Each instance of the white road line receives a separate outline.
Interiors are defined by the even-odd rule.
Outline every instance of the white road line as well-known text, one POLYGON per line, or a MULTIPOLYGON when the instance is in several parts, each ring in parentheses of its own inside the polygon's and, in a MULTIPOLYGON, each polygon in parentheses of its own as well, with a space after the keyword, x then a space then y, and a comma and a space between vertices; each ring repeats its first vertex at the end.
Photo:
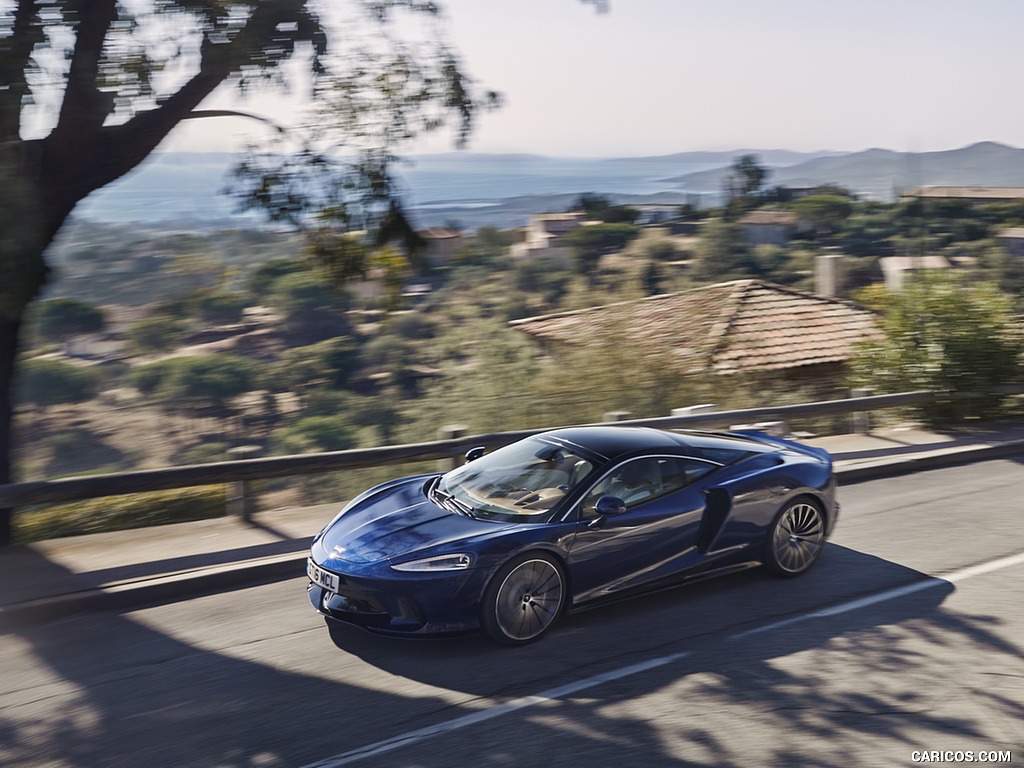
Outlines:
MULTIPOLYGON (((302 768, 338 768, 446 733, 461 729, 531 707, 550 703, 601 684, 628 677, 684 659, 692 654, 688 652, 677 652, 607 672, 547 690, 535 695, 523 697, 430 726, 409 732, 308 764, 302 768)), ((854 599, 810 613, 775 622, 729 636, 727 640, 734 641, 812 619, 835 616, 949 583, 959 583, 978 576, 1024 564, 1024 552, 963 568, 938 577, 932 577, 871 595, 854 599)))
POLYGON ((973 577, 990 573, 1024 563, 1024 553, 1018 554, 963 568, 938 577, 933 577, 828 607, 817 611, 776 622, 739 633, 728 639, 735 640, 770 631, 814 618, 834 616, 901 597, 945 584, 962 582, 973 577))
POLYGON ((460 729, 530 707, 552 702, 604 683, 627 677, 677 661, 689 656, 690 652, 679 652, 614 670, 551 689, 532 696, 527 696, 431 726, 402 734, 394 737, 306 765, 304 768, 335 768, 421 741, 436 735, 460 729))
POLYGON ((1020 564, 1024 563, 1024 552, 1019 554, 1005 557, 961 569, 948 574, 942 577, 945 580, 953 583, 957 583, 979 575, 987 574, 1020 564))

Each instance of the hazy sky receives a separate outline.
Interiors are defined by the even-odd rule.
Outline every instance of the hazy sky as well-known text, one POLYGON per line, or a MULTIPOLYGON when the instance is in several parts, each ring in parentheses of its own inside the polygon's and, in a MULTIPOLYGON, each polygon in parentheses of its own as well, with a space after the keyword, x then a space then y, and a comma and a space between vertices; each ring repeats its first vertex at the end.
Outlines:
MULTIPOLYGON (((505 107, 482 118, 470 149, 483 152, 519 152, 579 156, 630 156, 703 149, 767 148, 851 150, 880 147, 903 151, 949 149, 988 139, 1024 147, 1024 49, 1019 38, 1024 26, 1024 3, 1019 0, 860 0, 842 3, 831 0, 614 0, 605 15, 575 0, 445 0, 454 40, 472 74, 485 85, 504 93, 505 107)), ((194 126, 169 148, 225 149, 224 136, 249 129, 245 125, 194 126)), ((443 152, 451 143, 431 142, 416 149, 443 152)), ((259 102, 265 112, 291 108, 259 102)))

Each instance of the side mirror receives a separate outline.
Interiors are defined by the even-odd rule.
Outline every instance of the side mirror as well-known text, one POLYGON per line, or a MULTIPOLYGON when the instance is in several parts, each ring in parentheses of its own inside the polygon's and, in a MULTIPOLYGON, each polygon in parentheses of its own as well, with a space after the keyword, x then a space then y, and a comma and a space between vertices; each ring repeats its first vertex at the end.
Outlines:
POLYGON ((624 500, 618 497, 607 495, 599 497, 595 505, 595 512, 601 517, 609 517, 622 514, 626 512, 626 505, 624 500))
POLYGON ((483 456, 486 452, 486 448, 482 446, 478 446, 472 448, 464 454, 466 462, 471 462, 483 456))
POLYGON ((626 506, 624 500, 618 497, 607 495, 599 497, 594 508, 597 516, 588 523, 587 527, 592 530, 598 530, 604 527, 606 520, 610 517, 623 514, 626 510, 626 506))

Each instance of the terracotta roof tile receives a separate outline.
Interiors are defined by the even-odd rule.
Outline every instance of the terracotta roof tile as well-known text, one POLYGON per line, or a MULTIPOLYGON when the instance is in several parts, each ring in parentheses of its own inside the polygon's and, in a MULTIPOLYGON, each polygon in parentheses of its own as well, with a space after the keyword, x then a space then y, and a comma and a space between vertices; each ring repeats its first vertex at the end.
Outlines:
POLYGON ((739 223, 745 225, 775 225, 796 226, 799 221, 798 217, 793 212, 779 211, 754 210, 746 214, 739 219, 739 223))
POLYGON ((878 334, 871 314, 846 301, 819 296, 756 280, 741 280, 635 301, 514 321, 511 325, 540 340, 567 343, 582 343, 604 336, 619 337, 665 354, 690 373, 709 369, 720 373, 786 369, 809 365, 842 362, 849 358, 855 344, 878 334))

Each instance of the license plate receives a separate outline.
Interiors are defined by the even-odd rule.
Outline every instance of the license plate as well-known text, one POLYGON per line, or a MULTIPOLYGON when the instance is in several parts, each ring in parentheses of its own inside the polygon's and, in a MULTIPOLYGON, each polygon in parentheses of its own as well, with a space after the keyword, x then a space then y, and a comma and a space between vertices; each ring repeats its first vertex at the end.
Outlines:
POLYGON ((339 577, 335 574, 329 572, 319 567, 311 559, 307 559, 307 575, 310 581, 327 590, 337 593, 339 588, 339 577))

